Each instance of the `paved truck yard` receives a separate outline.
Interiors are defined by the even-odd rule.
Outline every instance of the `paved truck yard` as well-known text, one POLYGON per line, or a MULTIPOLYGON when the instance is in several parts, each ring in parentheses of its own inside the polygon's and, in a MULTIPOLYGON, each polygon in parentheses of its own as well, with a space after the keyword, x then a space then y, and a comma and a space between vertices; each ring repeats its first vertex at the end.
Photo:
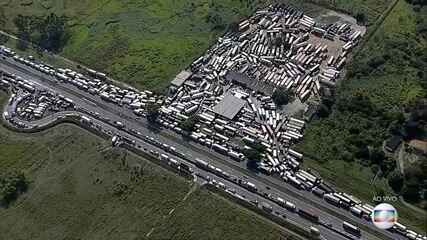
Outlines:
POLYGON ((282 216, 307 228, 313 225, 325 239, 427 239, 397 223, 391 232, 375 228, 369 221, 373 207, 348 194, 336 191, 318 176, 299 167, 304 156, 292 149, 292 145, 303 137, 305 121, 290 115, 275 105, 270 96, 278 88, 284 88, 292 91, 301 102, 319 98, 323 88, 333 88, 349 53, 362 37, 362 32, 348 24, 340 23, 325 25, 319 24, 299 10, 283 6, 272 6, 239 23, 237 32, 225 34, 216 44, 173 80, 168 96, 157 96, 151 92, 121 87, 109 81, 105 74, 88 69, 80 73, 69 69, 59 69, 37 61, 32 57, 22 57, 5 47, 0 47, 1 86, 12 91, 12 97, 2 117, 18 129, 36 129, 65 118, 77 119, 80 124, 111 136, 114 145, 123 143, 153 156, 182 171, 189 172, 201 183, 208 182, 273 214, 282 216), (264 174, 248 174, 242 150, 258 144, 265 147, 259 167, 264 174), (144 117, 147 104, 161 104, 159 123, 164 127, 159 134, 150 130, 144 117), (195 129, 188 134, 192 142, 183 142, 178 134, 187 134, 178 126, 190 118, 196 118, 195 129))
POLYGON ((229 32, 203 55, 192 63, 189 69, 182 71, 172 82, 169 95, 161 109, 162 115, 160 123, 165 127, 181 133, 180 123, 186 121, 191 117, 196 118, 197 122, 196 127, 190 134, 191 139, 229 156, 237 161, 242 161, 245 157, 241 150, 253 144, 261 144, 267 149, 258 167, 269 174, 279 173, 285 181, 290 181, 302 187, 312 188, 318 179, 307 172, 293 173, 298 170, 303 155, 291 149, 291 145, 303 138, 303 130, 306 123, 301 119, 296 118, 278 108, 271 98, 272 93, 279 88, 291 90, 302 103, 312 98, 319 98, 323 88, 332 88, 346 61, 346 56, 362 37, 362 32, 348 23, 318 24, 312 18, 295 8, 282 5, 277 5, 261 11, 240 23, 237 32, 229 32))

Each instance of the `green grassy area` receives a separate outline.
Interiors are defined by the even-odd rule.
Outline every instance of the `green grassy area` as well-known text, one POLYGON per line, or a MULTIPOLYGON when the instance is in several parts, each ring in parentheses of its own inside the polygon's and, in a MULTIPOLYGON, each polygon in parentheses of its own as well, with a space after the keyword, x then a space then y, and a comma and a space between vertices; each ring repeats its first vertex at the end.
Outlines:
MULTIPOLYGON (((0 21, 4 30, 17 33, 13 20, 19 14, 27 16, 43 16, 54 12, 59 16, 64 15, 68 17, 69 40, 60 54, 100 71, 107 72, 116 79, 130 84, 138 88, 156 90, 160 92, 164 90, 175 75, 207 50, 226 29, 229 24, 251 14, 255 9, 276 1, 271 0, 267 1, 199 0, 195 1, 181 0, 120 1, 116 0, 82 0, 77 4, 70 0, 30 0, 26 1, 7 1, 0 4, 0 21)), ((344 10, 354 14, 358 13, 360 7, 367 12, 369 21, 376 19, 387 6, 391 0, 384 0, 378 1, 371 0, 367 1, 336 1, 335 8, 344 10)), ((293 0, 285 2, 306 10, 307 14, 314 15, 325 10, 311 3, 320 3, 324 6, 334 7, 332 1, 309 1, 293 0)))
MULTIPOLYGON (((14 133, 0 125, 0 168, 2 172, 13 170, 23 171, 30 182, 29 189, 7 208, 0 208, 0 228, 1 236, 7 239, 146 239, 149 232, 154 231, 150 239, 199 239, 207 236, 223 239, 262 239, 265 235, 270 239, 286 239, 281 230, 257 215, 194 185, 195 184, 146 160, 120 150, 111 150, 109 141, 102 140, 73 125, 62 125, 40 133, 28 134, 14 133), (136 176, 130 172, 136 166, 142 166, 142 176, 136 176), (168 226, 171 220, 180 224, 168 226), (169 215, 171 209, 175 209, 175 214, 169 215), (158 231, 167 225, 167 230, 158 231), (207 228, 202 226, 212 226, 216 226, 207 228)), ((7 100, 6 95, 1 91, 0 102, 7 100)))
MULTIPOLYGON (((402 0, 398 2, 396 6, 377 31, 350 65, 349 73, 337 90, 335 104, 330 115, 324 118, 316 119, 308 126, 302 143, 296 148, 308 155, 303 164, 318 171, 326 179, 344 191, 347 191, 366 201, 372 202, 373 196, 378 195, 395 195, 387 183, 387 177, 395 166, 395 160, 381 155, 383 141, 391 136, 391 129, 402 124, 401 119, 407 114, 404 109, 412 104, 418 99, 427 97, 426 76, 425 72, 427 43, 425 38, 417 32, 417 18, 425 17, 425 11, 415 12, 412 6, 402 0), (376 173, 379 173, 373 184, 371 183, 376 173)), ((424 220, 427 216, 418 213, 398 202, 394 202, 401 216, 401 221, 422 231, 427 231, 424 220)))
POLYGON ((373 25, 378 18, 387 8, 394 0, 354 0, 350 1, 346 0, 313 0, 312 2, 320 4, 337 10, 342 11, 351 15, 356 16, 359 14, 364 14, 365 24, 369 25, 373 25))
POLYGON ((249 217, 254 214, 249 210, 243 209, 237 214, 229 214, 234 211, 234 207, 228 203, 229 200, 223 198, 215 194, 204 190, 199 190, 175 210, 168 219, 161 224, 153 232, 151 236, 154 240, 162 238, 169 239, 231 239, 235 240, 242 239, 277 239, 277 233, 264 231, 267 228, 272 228, 266 223, 258 223, 257 219, 249 217), (202 222, 197 220, 207 216, 218 216, 202 222), (248 226, 252 226, 250 230, 242 231, 239 226, 248 226), (190 227, 191 231, 184 231, 190 227), (235 223, 239 223, 238 227, 235 223), (207 233, 206 229, 210 229, 207 233))
POLYGON ((367 24, 370 25, 374 23, 377 19, 387 8, 389 4, 391 4, 392 0, 355 0, 351 1, 341 0, 336 0, 335 3, 336 8, 341 9, 354 15, 361 13, 365 14, 367 20, 367 24))
MULTIPOLYGON (((5 21, 4 29, 14 32, 13 18, 19 14, 40 16, 52 12, 69 17, 70 39, 61 54, 90 66, 95 69, 110 73, 114 78, 133 85, 139 88, 146 88, 154 90, 163 90, 178 72, 189 65, 193 59, 201 55, 224 31, 230 22, 237 20, 242 16, 249 15, 252 7, 245 1, 234 1, 228 0, 212 1, 206 0, 190 1, 182 0, 152 1, 81 1, 77 4, 68 0, 60 1, 28 1, 28 5, 13 1, 0 4, 0 15, 5 21)), ((258 5, 255 0, 253 6, 258 5)))

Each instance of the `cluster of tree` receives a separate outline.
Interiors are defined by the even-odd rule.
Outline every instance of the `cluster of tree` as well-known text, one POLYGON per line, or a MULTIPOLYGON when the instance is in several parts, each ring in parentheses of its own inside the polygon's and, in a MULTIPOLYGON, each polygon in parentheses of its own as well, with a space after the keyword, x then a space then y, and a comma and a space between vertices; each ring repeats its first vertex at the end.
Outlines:
POLYGON ((383 109, 373 104, 367 96, 362 91, 349 96, 343 96, 338 99, 334 107, 338 114, 349 116, 358 120, 347 124, 348 134, 345 140, 343 148, 336 151, 340 158, 346 161, 350 161, 357 160, 363 165, 370 167, 374 174, 379 174, 379 177, 387 177, 389 184, 395 192, 402 195, 407 201, 414 202, 418 202, 421 198, 423 189, 426 189, 427 173, 427 163, 424 161, 423 165, 406 169, 404 177, 397 171, 395 159, 386 156, 382 149, 382 143, 387 136, 392 135, 398 135, 407 140, 426 137, 427 109, 427 99, 419 99, 406 107, 407 118, 403 112, 389 109, 383 109), (374 133, 377 131, 371 131, 376 125, 378 129, 390 130, 378 135, 374 133))
POLYGON ((364 94, 360 93, 350 97, 340 98, 335 106, 336 110, 341 114, 345 114, 359 120, 360 124, 348 123, 348 134, 343 149, 337 149, 337 153, 342 160, 349 161, 357 160, 363 165, 371 167, 374 174, 379 174, 379 177, 387 177, 389 184, 397 194, 401 194, 405 200, 412 202, 417 202, 421 200, 422 195, 421 193, 427 189, 427 161, 420 161, 420 163, 405 169, 405 175, 401 175, 396 166, 396 160, 385 155, 382 149, 382 143, 386 134, 399 135, 408 140, 416 138, 426 138, 427 108, 427 99, 420 99, 411 104, 406 107, 408 118, 401 112, 381 109, 375 105, 364 94), (378 128, 389 129, 389 133, 385 132, 384 135, 376 135, 369 129, 377 125, 378 128))
POLYGON ((113 184, 112 189, 112 193, 114 196, 123 198, 127 196, 126 195, 130 193, 131 190, 127 184, 119 181, 115 181, 113 184))
POLYGON ((229 5, 220 3, 219 1, 210 1, 208 6, 208 10, 207 14, 205 18, 207 23, 211 24, 213 29, 222 31, 225 30, 233 32, 237 32, 238 30, 239 19, 247 18, 250 14, 251 16, 255 10, 263 1, 257 0, 239 0, 240 4, 231 9, 229 5), (234 16, 237 14, 237 17, 231 20, 229 12, 231 10, 234 16))
MULTIPOLYGON (((402 195, 406 201, 416 203, 421 200, 426 200, 426 196, 422 199, 422 192, 427 192, 427 158, 421 156, 418 162, 412 164, 404 169, 404 176, 396 170, 396 171, 389 175, 388 180, 389 184, 395 192, 402 195)), ((404 140, 409 141, 413 139, 427 139, 427 99, 419 99, 408 105, 405 110, 409 116, 405 120, 393 123, 390 129, 391 134, 401 136, 404 140)))
POLYGON ((67 18, 64 16, 58 16, 52 12, 52 14, 45 16, 40 17, 36 16, 27 16, 19 15, 14 18, 14 23, 17 29, 17 35, 21 41, 18 41, 17 46, 19 49, 24 50, 28 47, 28 42, 34 43, 38 48, 54 52, 58 52, 62 50, 66 43, 69 37, 67 29, 67 18))
POLYGON ((148 122, 152 123, 156 123, 157 118, 159 117, 160 113, 159 111, 160 107, 158 104, 148 104, 146 110, 147 111, 146 115, 148 122))
POLYGON ((198 116, 196 115, 192 115, 187 119, 179 124, 179 127, 183 130, 188 133, 192 132, 195 128, 195 126, 198 121, 198 116))
MULTIPOLYGON (((427 74, 425 70, 427 67, 427 46, 418 44, 417 39, 412 39, 393 37, 383 37, 375 36, 376 40, 374 40, 383 42, 385 51, 380 51, 382 52, 375 51, 364 57, 363 61, 356 61, 349 66, 348 77, 351 78, 361 78, 373 75, 380 75, 387 71, 393 70, 385 67, 393 64, 396 68, 404 66, 411 67, 417 70, 417 75, 426 85, 427 79, 427 74)), ((426 31, 427 29, 427 14, 423 18, 426 24, 426 31)), ((418 36, 417 37, 421 36, 421 32, 418 36)), ((427 6, 426 8, 426 12, 427 13, 427 6)))
MULTIPOLYGON (((344 161, 357 161, 363 165, 371 168, 375 174, 379 173, 383 176, 386 176, 395 169, 396 165, 393 159, 386 157, 382 149, 382 144, 388 132, 379 132, 372 128, 378 127, 380 129, 385 128, 393 122, 403 122, 404 118, 401 114, 393 114, 392 112, 386 111, 374 105, 366 95, 362 93, 356 93, 349 96, 341 96, 333 107, 337 115, 350 117, 354 120, 343 123, 345 127, 346 135, 342 142, 337 142, 337 146, 333 148, 334 154, 344 161)), ((318 114, 329 114, 333 104, 333 99, 325 99, 326 102, 322 102, 322 106, 318 114)))
POLYGON ((239 31, 239 23, 238 21, 234 21, 232 22, 228 25, 227 30, 228 31, 232 33, 238 33, 239 31))
POLYGON ((20 172, 10 172, 6 173, 0 174, 0 205, 6 206, 8 205, 13 201, 22 193, 26 191, 28 187, 28 183, 26 179, 24 174, 20 172))
POLYGON ((243 149, 242 152, 244 154, 248 161, 247 160, 247 165, 249 169, 257 169, 258 163, 259 162, 260 162, 262 158, 262 154, 264 153, 266 149, 264 145, 263 145, 258 142, 254 143, 246 142, 246 145, 250 147, 249 149, 243 149))
POLYGON ((405 110, 408 116, 406 119, 402 114, 401 118, 397 121, 392 123, 389 129, 391 134, 400 136, 407 141, 414 139, 423 139, 427 138, 427 99, 418 99, 411 103, 406 106, 405 110))
POLYGON ((283 88, 277 88, 272 95, 272 98, 276 105, 280 106, 285 105, 294 100, 294 95, 292 91, 291 90, 287 90, 283 88))
POLYGON ((421 6, 419 5, 414 6, 414 10, 419 14, 417 14, 416 23, 416 30, 417 34, 424 37, 425 39, 427 36, 427 5, 425 4, 421 6))
POLYGON ((364 12, 359 12, 355 14, 355 19, 357 20, 358 24, 364 25, 365 23, 366 25, 367 19, 367 18, 364 12))
POLYGON ((206 18, 207 23, 213 24, 212 25, 214 30, 224 30, 227 26, 227 24, 223 16, 223 11, 221 10, 222 6, 221 6, 214 1, 212 1, 209 5, 209 9, 206 18))
POLYGON ((368 75, 373 72, 377 71, 381 71, 381 67, 386 61, 389 57, 389 55, 380 53, 381 54, 375 54, 370 57, 367 61, 368 62, 354 62, 356 63, 349 66, 348 77, 352 78, 354 77, 359 78, 368 75))
POLYGON ((370 100, 368 96, 367 96, 361 92, 357 92, 347 97, 345 96, 341 96, 338 100, 336 105, 336 109, 340 112, 345 113, 359 114, 364 116, 365 117, 369 117, 372 115, 378 115, 382 114, 382 110, 377 108, 370 100))
POLYGON ((2 45, 8 42, 9 38, 8 36, 1 34, 0 35, 0 45, 2 45))
MULTIPOLYGON (((425 158, 417 162, 404 169, 404 175, 399 171, 397 170, 391 173, 388 177, 388 183, 396 193, 401 195, 405 200, 409 202, 416 203, 422 200, 427 200, 425 194, 427 191, 427 159, 425 158)), ((424 207, 427 208, 427 206, 424 207)))
POLYGON ((316 113, 318 117, 323 118, 325 118, 329 116, 332 112, 333 107, 335 103, 335 95, 330 95, 332 96, 323 96, 320 103, 316 113))
POLYGON ((427 4, 427 0, 406 0, 407 2, 413 5, 415 5, 426 6, 427 4))

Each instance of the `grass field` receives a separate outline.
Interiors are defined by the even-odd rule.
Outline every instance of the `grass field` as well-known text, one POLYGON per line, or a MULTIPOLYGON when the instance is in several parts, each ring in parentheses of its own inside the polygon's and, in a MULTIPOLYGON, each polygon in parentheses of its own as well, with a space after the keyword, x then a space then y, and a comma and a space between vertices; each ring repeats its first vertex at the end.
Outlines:
POLYGON ((312 1, 318 4, 342 11, 351 15, 355 16, 359 13, 363 13, 366 19, 365 24, 370 25, 374 24, 378 18, 387 8, 392 2, 392 0, 354 0, 350 1, 346 0, 314 0, 312 1))
POLYGON ((111 73, 114 78, 141 88, 146 88, 156 90, 163 90, 177 73, 191 63, 193 59, 202 54, 224 30, 230 22, 250 13, 250 7, 243 1, 222 0, 218 1, 199 0, 195 1, 176 0, 156 1, 88 1, 81 1, 77 4, 69 0, 62 0, 58 1, 27 1, 28 4, 12 1, 0 5, 0 16, 6 19, 4 29, 15 31, 12 20, 17 14, 30 15, 42 15, 48 12, 54 12, 60 15, 64 14, 70 18, 69 22, 71 38, 61 54, 88 65, 95 69, 111 73), (208 17, 216 16, 215 21, 208 21, 208 17))
POLYGON ((157 228, 153 231, 152 235, 153 239, 165 238, 169 239, 246 239, 254 238, 255 239, 277 239, 277 233, 265 231, 265 228, 270 228, 272 227, 262 223, 261 224, 255 219, 245 217, 252 214, 247 210, 239 215, 233 215, 228 212, 233 211, 233 207, 225 202, 229 201, 208 191, 204 190, 199 190, 191 197, 165 221, 157 228), (210 215, 218 216, 218 218, 211 218, 201 222, 196 219, 202 219, 210 215), (251 231, 242 231, 241 226, 252 226, 251 231), (182 231, 191 225, 192 231, 182 231), (227 238, 217 238, 220 236, 230 236, 227 238), (206 232, 207 228, 211 231, 206 232), (222 199, 221 202, 218 198, 222 199))
MULTIPOLYGON (((109 141, 102 140, 72 125, 66 125, 53 128, 44 132, 32 134, 22 134, 11 132, 0 125, 0 171, 17 170, 24 171, 31 183, 28 191, 8 208, 0 208, 0 230, 2 239, 181 239, 279 239, 284 236, 281 230, 257 215, 241 207, 203 189, 183 178, 145 160, 120 150, 111 150, 109 141), (142 176, 131 179, 130 169, 139 164, 143 170, 142 176)), ((0 99, 4 102, 6 94, 0 93, 0 99)))
MULTIPOLYGON (((59 15, 66 15, 69 19, 68 23, 70 38, 61 54, 71 59, 82 63, 100 71, 108 72, 116 79, 130 84, 138 88, 155 90, 162 92, 177 73, 189 65, 192 61, 203 53, 227 28, 228 24, 252 13, 256 7, 263 6, 274 0, 265 1, 255 0, 251 1, 223 0, 198 0, 194 1, 182 0, 121 1, 115 0, 82 0, 77 4, 70 0, 28 0, 26 1, 7 1, 0 3, 0 17, 1 29, 12 32, 16 32, 13 20, 18 14, 30 16, 41 16, 53 12, 59 15)), ((336 1, 336 8, 356 14, 359 10, 354 6, 359 6, 367 11, 369 21, 376 19, 391 0, 369 1, 336 1)), ((287 2, 306 10, 308 14, 314 15, 323 9, 310 3, 320 3, 325 6, 332 6, 331 0, 311 1, 292 0, 287 2)))
MULTIPOLYGON (((336 105, 340 106, 353 96, 362 95, 371 101, 371 107, 376 110, 371 112, 363 106, 356 111, 342 111, 336 106, 328 117, 314 120, 306 130, 303 143, 298 146, 299 150, 313 157, 306 158, 304 165, 318 171, 321 175, 344 191, 348 191, 367 201, 372 201, 373 196, 378 195, 377 191, 384 191, 386 195, 394 195, 388 186, 386 176, 376 178, 374 184, 370 184, 374 177, 373 170, 369 167, 362 167, 361 163, 370 162, 364 157, 357 157, 357 153, 349 159, 345 153, 355 153, 354 149, 357 144, 374 148, 381 148, 382 142, 390 136, 390 128, 394 123, 393 116, 404 112, 403 108, 417 99, 427 96, 423 75, 423 61, 421 57, 427 46, 426 39, 416 33, 416 15, 412 7, 403 0, 398 2, 395 8, 385 20, 383 24, 374 35, 351 64, 349 73, 346 79, 342 82, 337 91, 336 105), (347 157, 347 161, 343 160, 347 157)), ((427 215, 422 215, 404 206, 399 202, 391 203, 398 208, 402 221, 425 232, 427 228, 424 221, 427 215)))

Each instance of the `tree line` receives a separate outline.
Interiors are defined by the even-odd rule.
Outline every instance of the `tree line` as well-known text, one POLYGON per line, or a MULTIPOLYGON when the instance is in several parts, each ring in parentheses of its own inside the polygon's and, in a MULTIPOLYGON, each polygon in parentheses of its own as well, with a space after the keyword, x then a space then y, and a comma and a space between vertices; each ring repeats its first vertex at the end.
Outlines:
POLYGON ((53 52, 60 52, 63 48, 69 39, 69 35, 67 25, 67 17, 63 16, 58 16, 52 12, 50 15, 42 16, 29 16, 19 15, 14 18, 13 22, 17 29, 17 36, 21 40, 17 42, 17 48, 21 50, 26 50, 29 42, 33 43, 38 49, 43 50, 47 50, 53 52))
POLYGON ((11 171, 13 172, 9 172, 0 174, 0 206, 7 206, 16 199, 19 195, 20 194, 26 191, 28 187, 28 182, 24 174, 21 172, 11 171))

